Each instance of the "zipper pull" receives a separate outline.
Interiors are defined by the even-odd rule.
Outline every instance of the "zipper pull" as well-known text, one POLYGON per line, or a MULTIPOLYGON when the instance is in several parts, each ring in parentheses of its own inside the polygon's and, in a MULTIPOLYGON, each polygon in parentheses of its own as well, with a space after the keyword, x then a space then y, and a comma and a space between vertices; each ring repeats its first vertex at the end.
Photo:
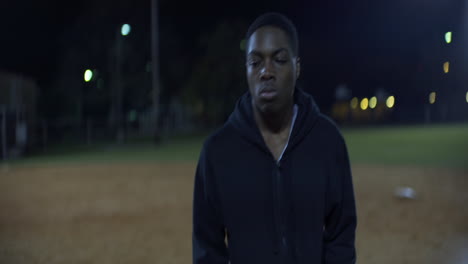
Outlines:
POLYGON ((281 169, 281 162, 279 159, 276 163, 276 164, 279 170, 280 167, 281 169))

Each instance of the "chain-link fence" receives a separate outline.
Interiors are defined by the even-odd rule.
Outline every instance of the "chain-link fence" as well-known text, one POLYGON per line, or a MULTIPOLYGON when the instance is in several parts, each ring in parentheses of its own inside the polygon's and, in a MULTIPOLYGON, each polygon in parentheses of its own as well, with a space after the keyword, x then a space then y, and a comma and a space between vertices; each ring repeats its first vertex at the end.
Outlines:
POLYGON ((126 115, 119 126, 109 121, 109 117, 92 117, 81 119, 72 118, 25 120, 17 119, 14 113, 8 113, 0 107, 0 153, 3 160, 14 158, 30 153, 46 152, 52 147, 58 145, 90 145, 104 143, 130 143, 143 140, 158 140, 175 135, 192 133, 201 129, 194 120, 188 109, 182 106, 162 105, 159 113, 130 111, 126 115), (155 123, 155 115, 158 115, 158 124, 155 123))

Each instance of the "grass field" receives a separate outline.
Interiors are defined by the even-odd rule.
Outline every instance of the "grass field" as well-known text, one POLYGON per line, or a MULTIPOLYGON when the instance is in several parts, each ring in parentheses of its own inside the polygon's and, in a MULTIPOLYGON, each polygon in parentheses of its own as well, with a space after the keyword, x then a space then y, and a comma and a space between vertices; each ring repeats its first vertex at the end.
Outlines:
MULTIPOLYGON (((343 133, 347 143, 351 161, 355 163, 387 165, 421 166, 451 168, 468 168, 468 124, 461 125, 394 127, 364 128, 353 128, 343 129, 343 133)), ((168 162, 189 161, 196 161, 203 141, 206 135, 185 137, 173 138, 158 146, 147 142, 123 145, 118 145, 103 143, 90 146, 84 145, 60 146, 49 149, 47 154, 38 155, 20 160, 16 164, 42 164, 72 162, 91 162, 152 161, 168 162)))
POLYGON ((457 168, 468 168, 468 124, 463 125, 453 125, 398 127, 370 128, 366 129, 352 129, 344 130, 344 135, 347 141, 351 159, 353 162, 369 164, 396 165, 434 167, 457 168))
MULTIPOLYGON (((103 143, 91 146, 63 146, 49 149, 48 153, 0 165, 0 263, 12 264, 21 263, 163 263, 191 263, 191 211, 193 176, 203 136, 172 139, 156 147, 150 144, 116 145, 103 143)), ((351 158, 358 212, 358 228, 357 237, 358 263, 412 263, 438 263, 457 264, 468 263, 468 172, 466 162, 468 158, 468 125, 454 125, 450 126, 344 129, 351 158), (393 197, 394 189, 399 186, 411 186, 418 196, 415 200, 404 200, 393 197)))

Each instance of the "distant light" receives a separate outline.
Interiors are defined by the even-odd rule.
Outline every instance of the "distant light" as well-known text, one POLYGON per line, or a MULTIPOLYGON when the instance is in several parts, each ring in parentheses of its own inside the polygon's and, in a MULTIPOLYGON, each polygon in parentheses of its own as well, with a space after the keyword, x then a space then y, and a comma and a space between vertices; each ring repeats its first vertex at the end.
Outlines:
POLYGON ((350 103, 350 105, 352 109, 356 109, 358 106, 358 99, 359 98, 356 97, 352 98, 352 99, 350 103))
POLYGON ((376 107, 377 103, 377 97, 373 96, 375 97, 372 97, 369 101, 369 106, 372 110, 373 109, 376 107))
POLYGON ((240 49, 241 51, 245 51, 246 49, 246 39, 242 39, 240 42, 240 49))
POLYGON ((125 24, 123 26, 122 24, 121 30, 121 34, 124 36, 130 35, 129 34, 131 30, 131 26, 129 24, 125 24))
POLYGON ((450 44, 452 41, 452 32, 447 32, 445 35, 445 39, 446 43, 450 44))
POLYGON ((444 70, 444 73, 448 73, 450 69, 449 70, 450 66, 450 63, 449 62, 445 62, 443 66, 444 70))
POLYGON ((436 100, 436 92, 431 92, 429 95, 429 102, 430 104, 434 104, 436 100))
POLYGON ((135 122, 137 119, 138 115, 136 110, 131 110, 128 115, 128 121, 131 122, 135 122))
POLYGON ((89 69, 87 69, 84 74, 84 81, 87 82, 91 81, 91 80, 93 76, 93 72, 89 69))
POLYGON ((369 100, 367 98, 363 98, 361 101, 361 102, 360 106, 362 110, 366 110, 368 108, 369 104, 369 100))
POLYGON ((468 104, 468 92, 467 90, 466 97, 466 101, 468 104))
POLYGON ((386 104, 388 108, 390 108, 394 107, 395 101, 395 97, 393 96, 389 96, 386 101, 386 104))

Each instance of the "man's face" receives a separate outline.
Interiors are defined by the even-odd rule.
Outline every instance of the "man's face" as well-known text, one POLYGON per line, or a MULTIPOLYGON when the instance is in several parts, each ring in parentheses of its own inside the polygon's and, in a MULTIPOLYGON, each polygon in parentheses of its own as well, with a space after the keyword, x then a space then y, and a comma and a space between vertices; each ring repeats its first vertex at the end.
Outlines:
POLYGON ((285 109, 288 105, 292 105, 293 101, 294 88, 299 74, 300 68, 299 59, 293 55, 291 45, 287 35, 283 30, 276 27, 266 26, 258 29, 252 34, 248 42, 247 53, 246 71, 249 90, 253 100, 254 105, 261 113, 277 113, 285 109))

